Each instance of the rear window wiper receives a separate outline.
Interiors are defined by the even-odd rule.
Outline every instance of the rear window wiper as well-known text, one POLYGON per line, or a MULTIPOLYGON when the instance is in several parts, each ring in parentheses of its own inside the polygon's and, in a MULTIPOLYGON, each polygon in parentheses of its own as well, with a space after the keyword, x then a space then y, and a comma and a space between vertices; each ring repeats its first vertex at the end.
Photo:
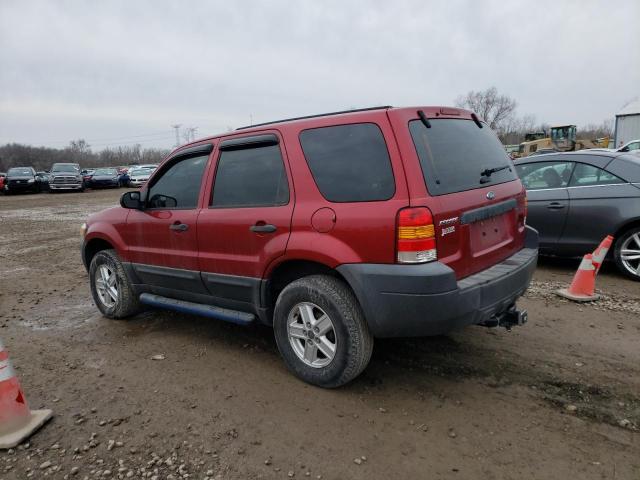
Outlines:
POLYGON ((480 173, 481 175, 480 183, 486 183, 489 181, 489 177, 494 173, 507 169, 511 170, 511 166, 509 165, 506 165, 498 167, 488 168, 484 170, 480 173))

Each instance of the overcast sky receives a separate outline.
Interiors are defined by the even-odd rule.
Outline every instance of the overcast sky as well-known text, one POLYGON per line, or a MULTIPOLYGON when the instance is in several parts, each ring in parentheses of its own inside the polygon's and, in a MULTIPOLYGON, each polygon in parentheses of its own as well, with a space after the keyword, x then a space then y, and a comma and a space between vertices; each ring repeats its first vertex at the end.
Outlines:
POLYGON ((144 146, 172 147, 176 140, 170 125, 198 126, 198 137, 245 125, 279 118, 376 105, 452 105, 459 94, 492 86, 518 100, 518 114, 534 114, 538 121, 584 125, 613 117, 625 102, 640 95, 640 0, 592 1, 583 0, 391 1, 188 1, 52 1, 0 0, 0 143, 13 142, 62 147, 72 139, 84 138, 97 150, 108 145, 140 143, 144 146))

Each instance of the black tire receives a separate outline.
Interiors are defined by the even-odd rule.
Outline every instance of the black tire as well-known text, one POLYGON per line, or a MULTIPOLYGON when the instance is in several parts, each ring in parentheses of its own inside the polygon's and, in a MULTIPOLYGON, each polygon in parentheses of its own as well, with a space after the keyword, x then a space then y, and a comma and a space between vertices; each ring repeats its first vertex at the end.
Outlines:
MULTIPOLYGON (((622 274, 636 281, 640 281, 640 273, 633 274, 625 265, 622 258, 622 247, 628 240, 636 235, 640 236, 640 226, 634 226, 622 234, 615 242, 613 256, 617 267, 622 274)), ((632 249, 636 249, 640 250, 640 245, 632 239, 631 244, 632 249)), ((631 266, 635 266, 635 261, 634 261, 631 266)), ((640 263, 638 265, 640 269, 640 263)))
POLYGON ((325 388, 333 388, 341 386, 349 382, 359 375, 369 363, 373 348, 373 337, 369 330, 360 306, 351 289, 340 279, 324 275, 316 275, 302 278, 291 283, 283 289, 277 300, 274 313, 274 331, 278 348, 289 370, 305 382, 325 388), (314 367, 306 364, 295 352, 289 339, 287 322, 290 314, 301 302, 310 302, 321 308, 330 318, 334 328, 336 344, 334 357, 328 365, 321 367, 314 367))
POLYGON ((109 249, 100 251, 92 258, 89 271, 91 292, 95 303, 98 308, 104 316, 113 319, 121 319, 129 317, 139 312, 141 308, 138 298, 131 287, 130 281, 119 259, 115 250, 109 249), (116 274, 117 290, 117 299, 113 306, 106 305, 101 299, 98 293, 96 285, 96 275, 101 265, 105 265, 109 269, 116 274))

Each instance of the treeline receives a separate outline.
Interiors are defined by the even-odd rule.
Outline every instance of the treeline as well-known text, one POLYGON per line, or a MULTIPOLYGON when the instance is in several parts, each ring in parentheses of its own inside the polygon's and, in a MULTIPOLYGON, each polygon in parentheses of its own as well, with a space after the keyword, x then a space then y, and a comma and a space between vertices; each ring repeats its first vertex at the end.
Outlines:
MULTIPOLYGON (((537 122, 534 115, 526 114, 520 117, 517 113, 517 101, 507 95, 499 93, 495 86, 481 91, 471 91, 464 95, 459 96, 455 101, 456 106, 469 109, 475 112, 487 122, 492 129, 496 131, 503 144, 518 144, 524 141, 526 133, 545 132, 549 135, 551 124, 537 122)), ((614 132, 614 119, 608 119, 599 124, 579 125, 578 119, 574 119, 573 123, 577 125, 577 138, 593 140, 597 138, 612 137, 614 132)))
POLYGON ((138 144, 130 146, 122 146, 104 149, 98 152, 93 152, 88 144, 83 140, 77 140, 70 143, 67 147, 60 149, 45 147, 36 147, 14 143, 0 146, 0 171, 5 172, 10 168, 18 166, 31 166, 38 171, 49 170, 52 164, 63 162, 79 163, 82 168, 89 168, 113 166, 121 166, 152 163, 160 163, 168 154, 170 150, 154 148, 143 148, 138 144))

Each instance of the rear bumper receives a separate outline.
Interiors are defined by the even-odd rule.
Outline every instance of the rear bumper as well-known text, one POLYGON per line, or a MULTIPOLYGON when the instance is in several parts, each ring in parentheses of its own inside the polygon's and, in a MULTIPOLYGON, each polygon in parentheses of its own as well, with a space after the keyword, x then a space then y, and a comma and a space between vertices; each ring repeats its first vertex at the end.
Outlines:
POLYGON ((527 226, 526 244, 523 249, 498 264, 478 273, 457 281, 453 270, 439 262, 415 265, 367 264, 343 264, 338 269, 352 287, 363 309, 373 335, 377 337, 403 337, 439 335, 467 325, 486 323, 508 311, 528 287, 537 263, 538 233, 527 226))

